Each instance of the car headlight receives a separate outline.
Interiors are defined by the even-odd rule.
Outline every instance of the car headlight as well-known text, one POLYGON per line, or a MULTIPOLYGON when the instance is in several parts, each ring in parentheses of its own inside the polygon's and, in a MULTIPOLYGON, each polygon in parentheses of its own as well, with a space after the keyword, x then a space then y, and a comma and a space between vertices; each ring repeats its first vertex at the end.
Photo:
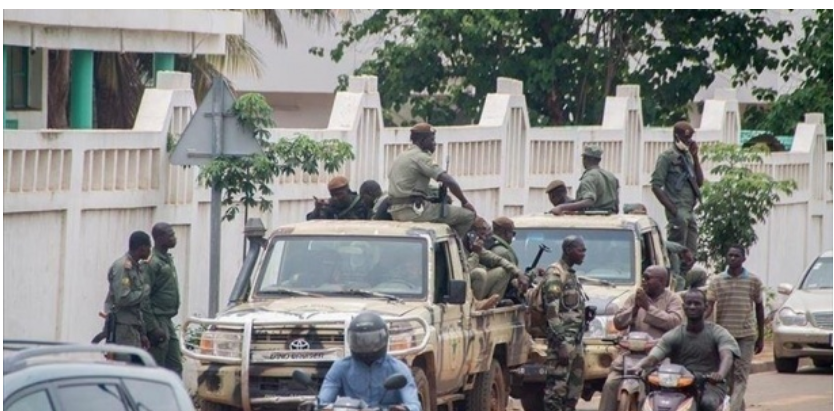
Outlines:
POLYGON ((241 358, 242 333, 238 332, 218 331, 205 331, 202 335, 200 341, 200 354, 211 355, 222 357, 241 358))
POLYGON ((616 334, 613 324, 613 316, 605 315, 596 317, 588 324, 588 329, 584 334, 584 339, 595 339, 604 338, 616 334))
POLYGON ((789 307, 784 307, 779 310, 778 315, 779 320, 783 325, 790 326, 804 326, 808 324, 808 321, 806 313, 799 311, 795 311, 789 307))

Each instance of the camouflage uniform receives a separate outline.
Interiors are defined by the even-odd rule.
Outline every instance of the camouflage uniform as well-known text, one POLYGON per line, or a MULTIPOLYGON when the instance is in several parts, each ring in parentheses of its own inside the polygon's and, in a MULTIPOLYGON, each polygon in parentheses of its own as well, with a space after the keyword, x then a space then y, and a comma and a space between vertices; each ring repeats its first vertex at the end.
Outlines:
POLYGON ((389 211, 395 221, 405 221, 444 223, 451 226, 462 239, 473 223, 475 214, 469 209, 426 201, 429 196, 429 183, 432 179, 436 180, 444 171, 439 165, 435 163, 431 155, 415 144, 394 160, 389 173, 389 187, 388 191, 391 205, 389 211), (445 207, 445 213, 442 219, 440 213, 445 207))
POLYGON ((585 295, 573 269, 569 267, 565 261, 561 259, 547 269, 547 278, 542 286, 542 295, 547 321, 546 334, 548 346, 548 353, 546 362, 547 372, 544 396, 545 411, 555 411, 574 410, 583 389, 584 355, 582 341, 585 316, 585 295))
POLYGON ((370 220, 373 216, 373 211, 368 209, 360 200, 360 196, 356 192, 351 192, 350 201, 344 205, 339 205, 333 204, 323 207, 318 210, 314 210, 307 214, 306 219, 309 220, 321 219, 342 220, 370 220))
POLYGON ((480 253, 471 252, 467 260, 470 270, 470 280, 474 296, 477 300, 482 300, 496 294, 502 299, 512 278, 521 274, 521 270, 514 264, 508 260, 491 251, 485 249, 480 253))
POLYGON ((150 288, 146 283, 145 273, 146 267, 144 262, 140 263, 134 262, 130 255, 126 254, 114 262, 108 272, 109 289, 105 303, 106 312, 115 314, 116 319, 115 344, 134 346, 141 348, 142 337, 146 332, 144 325, 142 311, 148 300, 150 288))
MULTIPOLYGON (((586 209, 590 211, 608 211, 616 213, 619 212, 619 182, 614 174, 599 167, 594 167, 585 170, 580 179, 580 183, 576 193, 576 197, 575 201, 580 201, 588 199, 593 200, 593 204, 586 209)), ((601 158, 602 152, 600 148, 593 146, 587 146, 584 151, 583 156, 588 157, 601 158)))
POLYGON ((668 240, 684 245, 692 251, 697 251, 698 229, 694 213, 694 208, 701 192, 692 185, 697 185, 695 179, 692 154, 688 152, 682 152, 673 147, 665 151, 658 157, 655 169, 651 177, 651 187, 664 190, 677 208, 677 215, 672 215, 669 211, 665 210, 667 221, 667 234, 668 240))
POLYGON ((154 248, 145 270, 150 288, 149 302, 143 309, 145 328, 149 332, 160 329, 167 335, 167 339, 161 343, 151 342, 150 352, 157 364, 173 371, 181 376, 182 371, 182 361, 179 340, 171 318, 177 315, 180 303, 177 275, 172 256, 168 253, 163 253, 154 248))

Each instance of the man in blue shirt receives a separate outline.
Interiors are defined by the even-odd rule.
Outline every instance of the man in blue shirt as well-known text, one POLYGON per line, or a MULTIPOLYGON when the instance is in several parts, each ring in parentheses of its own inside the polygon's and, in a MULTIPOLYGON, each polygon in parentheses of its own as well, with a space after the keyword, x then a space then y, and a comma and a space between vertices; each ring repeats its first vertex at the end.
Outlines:
POLYGON ((335 402, 338 396, 349 397, 362 400, 370 407, 387 407, 391 411, 421 411, 422 407, 417 393, 417 388, 409 367, 402 362, 387 354, 389 338, 386 322, 378 314, 371 312, 362 312, 353 319, 348 328, 347 337, 351 355, 334 363, 326 375, 318 396, 319 403, 326 406, 335 402), (387 391, 383 386, 386 378, 398 373, 404 375, 407 381, 406 386, 398 390, 387 391))

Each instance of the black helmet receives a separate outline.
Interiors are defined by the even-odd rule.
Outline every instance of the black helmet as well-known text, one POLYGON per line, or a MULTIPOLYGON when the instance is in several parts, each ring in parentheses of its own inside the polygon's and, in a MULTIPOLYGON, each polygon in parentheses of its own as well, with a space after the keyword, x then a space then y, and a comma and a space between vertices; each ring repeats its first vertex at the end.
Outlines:
POLYGON ((380 315, 372 312, 365 311, 354 317, 349 326, 347 333, 348 345, 352 355, 369 365, 387 354, 389 338, 388 330, 385 322, 380 315))

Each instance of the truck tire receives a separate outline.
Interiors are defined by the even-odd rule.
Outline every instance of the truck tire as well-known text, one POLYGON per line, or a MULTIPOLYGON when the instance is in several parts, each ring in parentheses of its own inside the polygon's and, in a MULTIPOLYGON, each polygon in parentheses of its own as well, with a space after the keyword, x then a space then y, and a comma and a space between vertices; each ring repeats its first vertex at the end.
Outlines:
POLYGON ((431 393, 429 381, 424 370, 419 367, 413 367, 412 370, 413 377, 416 385, 419 399, 422 407, 422 411, 431 411, 431 393))
POLYGON ((532 383, 530 384, 525 384, 520 398, 524 411, 540 411, 544 410, 544 383, 532 383))
POLYGON ((466 397, 466 411, 506 411, 507 403, 507 387, 505 379, 505 374, 501 365, 496 359, 492 359, 489 371, 477 375, 475 379, 474 387, 466 397))
POLYGON ((242 409, 235 407, 229 405, 216 403, 200 399, 199 402, 199 411, 239 411, 242 409))

